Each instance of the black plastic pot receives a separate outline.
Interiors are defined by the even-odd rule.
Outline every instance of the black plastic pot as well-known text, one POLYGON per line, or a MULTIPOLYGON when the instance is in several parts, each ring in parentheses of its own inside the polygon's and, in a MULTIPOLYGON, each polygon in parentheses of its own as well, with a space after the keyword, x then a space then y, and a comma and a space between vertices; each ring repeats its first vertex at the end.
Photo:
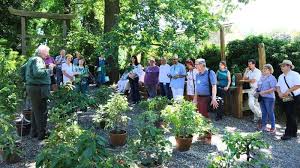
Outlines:
POLYGON ((24 136, 29 135, 31 127, 31 123, 23 119, 16 119, 15 122, 17 133, 20 137, 21 135, 24 136))

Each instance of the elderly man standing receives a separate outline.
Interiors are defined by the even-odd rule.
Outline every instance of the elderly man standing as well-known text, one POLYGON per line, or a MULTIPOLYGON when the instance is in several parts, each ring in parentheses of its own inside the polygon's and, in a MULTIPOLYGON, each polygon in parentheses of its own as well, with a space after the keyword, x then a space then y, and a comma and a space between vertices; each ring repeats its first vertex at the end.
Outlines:
POLYGON ((66 52, 63 48, 61 51, 60 49, 60 55, 56 56, 55 61, 56 65, 56 69, 57 85, 59 86, 63 83, 63 79, 62 66, 63 63, 66 63, 66 59, 65 54, 66 56, 66 52))
POLYGON ((284 73, 279 76, 277 86, 276 84, 277 91, 279 96, 282 101, 283 111, 285 112, 286 116, 286 125, 285 134, 280 138, 283 140, 288 140, 292 138, 293 137, 297 137, 297 124, 296 117, 297 107, 299 107, 300 99, 300 76, 298 72, 293 71, 294 67, 294 66, 290 60, 285 60, 280 64, 281 70, 284 73))
POLYGON ((262 128, 261 127, 261 122, 262 114, 258 100, 254 95, 255 95, 258 84, 257 84, 261 77, 261 72, 260 70, 256 68, 256 61, 252 59, 251 59, 249 60, 248 61, 248 67, 245 72, 243 77, 244 81, 250 84, 250 89, 248 93, 248 100, 249 106, 254 115, 253 123, 254 122, 258 124, 258 129, 262 128))
POLYGON ((38 137, 39 141, 45 139, 46 134, 47 116, 47 100, 50 93, 50 86, 51 82, 50 77, 51 71, 53 70, 54 64, 49 64, 49 68, 47 70, 44 60, 49 54, 49 47, 44 45, 40 45, 37 49, 36 54, 32 57, 22 66, 21 70, 23 71, 22 74, 25 74, 26 84, 26 90, 32 102, 32 112, 33 112, 31 120, 31 137, 38 137))
POLYGON ((217 89, 217 80, 216 75, 214 71, 210 70, 206 67, 206 63, 205 59, 196 59, 195 63, 196 69, 197 67, 198 73, 196 74, 195 83, 195 91, 194 102, 197 103, 197 108, 199 113, 201 113, 204 117, 208 118, 209 116, 208 111, 209 103, 214 109, 218 108, 218 103, 216 99, 217 89))
POLYGON ((171 80, 170 85, 173 95, 173 97, 175 101, 179 101, 183 99, 184 88, 186 73, 186 69, 184 65, 178 62, 178 55, 175 54, 173 58, 173 64, 170 69, 170 74, 168 75, 171 80))

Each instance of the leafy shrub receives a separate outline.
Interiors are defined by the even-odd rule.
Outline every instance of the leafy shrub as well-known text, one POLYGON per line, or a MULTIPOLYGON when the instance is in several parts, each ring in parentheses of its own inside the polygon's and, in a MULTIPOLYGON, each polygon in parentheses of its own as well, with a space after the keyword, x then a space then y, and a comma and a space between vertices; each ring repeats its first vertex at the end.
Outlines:
POLYGON ((196 112, 196 107, 194 103, 187 101, 183 101, 179 103, 174 103, 173 105, 169 105, 163 110, 162 111, 162 115, 165 121, 171 124, 172 124, 172 126, 171 131, 178 137, 182 137, 186 138, 191 136, 195 133, 201 133, 203 128, 205 127, 204 123, 204 117, 200 114, 196 112))
POLYGON ((238 132, 233 133, 229 133, 227 132, 223 138, 223 142, 225 142, 227 146, 227 148, 224 153, 213 158, 211 163, 209 166, 211 168, 218 168, 241 167, 268 167, 266 163, 265 164, 264 159, 266 159, 266 154, 259 151, 259 149, 266 148, 270 147, 267 143, 262 140, 262 136, 260 132, 244 134, 242 134, 238 132), (240 163, 239 163, 238 159, 240 159, 244 154, 247 158, 247 160, 240 163))
POLYGON ((171 143, 164 137, 164 133, 163 129, 160 129, 154 126, 158 118, 158 116, 155 112, 151 111, 146 111, 139 116, 137 122, 138 120, 137 126, 138 134, 132 142, 129 147, 133 159, 145 166, 157 166, 162 164, 168 160, 170 158, 171 154, 171 143))
POLYGON ((102 105, 107 103, 107 102, 110 97, 111 94, 112 96, 113 90, 113 89, 107 86, 102 86, 95 92, 94 96, 98 104, 102 105))
POLYGON ((129 107, 128 102, 126 97, 117 93, 111 95, 106 105, 100 105, 96 112, 96 114, 94 118, 93 117, 94 122, 99 123, 99 125, 101 121, 105 121, 106 123, 105 128, 108 129, 112 129, 111 131, 118 133, 122 132, 122 131, 127 124, 128 119, 129 119, 125 114, 129 109, 129 107))
POLYGON ((36 167, 43 167, 47 168, 52 167, 62 168, 69 167, 74 167, 78 168, 85 167, 102 167, 113 168, 117 167, 122 168, 129 167, 124 163, 120 163, 111 155, 108 152, 105 148, 105 142, 103 138, 90 131, 86 131, 82 130, 77 124, 69 126, 71 127, 66 127, 62 130, 58 130, 53 133, 46 142, 46 145, 36 159, 36 167))

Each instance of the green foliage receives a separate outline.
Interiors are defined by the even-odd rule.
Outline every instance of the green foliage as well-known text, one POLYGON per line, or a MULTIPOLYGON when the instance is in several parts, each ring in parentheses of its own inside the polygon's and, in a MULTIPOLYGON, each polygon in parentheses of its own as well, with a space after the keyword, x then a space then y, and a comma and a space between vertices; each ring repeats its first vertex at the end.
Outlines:
POLYGON ((205 121, 204 117, 200 114, 196 112, 196 107, 194 103, 187 101, 183 101, 179 103, 176 103, 176 101, 173 105, 169 105, 163 110, 162 111, 162 115, 165 121, 172 124, 172 126, 171 130, 176 136, 185 137, 189 137, 196 133, 201 133, 203 128, 205 127, 205 121))
POLYGON ((168 105, 169 101, 166 97, 156 97, 150 100, 146 100, 142 101, 138 104, 139 108, 144 110, 147 111, 147 110, 152 111, 160 112, 162 110, 168 105))
POLYGON ((109 100, 108 100, 107 104, 103 105, 100 105, 96 112, 96 114, 94 118, 94 122, 100 124, 101 120, 106 122, 105 128, 107 129, 111 129, 113 131, 118 133, 122 131, 127 124, 127 123, 129 119, 126 115, 125 113, 128 112, 129 108, 128 102, 126 97, 122 95, 116 93, 112 95, 111 95, 109 100))
POLYGON ((248 59, 254 59, 258 61, 258 43, 265 43, 266 55, 266 61, 274 66, 274 75, 278 77, 281 72, 278 64, 285 59, 290 59, 295 65, 298 72, 300 69, 300 42, 296 40, 297 38, 293 40, 288 39, 284 38, 280 38, 265 36, 259 35, 261 36, 250 36, 242 40, 235 40, 228 43, 227 48, 227 59, 230 66, 234 65, 238 65, 239 72, 243 72, 244 68, 246 68, 248 59))
POLYGON ((2 39, 0 39, 0 113, 11 114, 15 113, 17 109, 18 104, 19 104, 23 94, 24 88, 23 84, 22 84, 19 72, 21 66, 24 62, 24 58, 23 56, 19 56, 17 52, 13 51, 10 49, 5 48, 6 40, 2 39))
POLYGON ((244 134, 238 133, 240 132, 230 133, 226 132, 225 136, 223 138, 223 142, 225 142, 227 146, 227 148, 223 155, 219 155, 213 158, 211 163, 209 167, 212 168, 218 168, 241 167, 263 167, 265 168, 269 166, 263 160, 267 158, 265 153, 263 153, 258 149, 269 148, 269 146, 266 142, 262 140, 262 136, 260 132, 244 134), (246 161, 241 161, 243 162, 239 163, 239 159, 244 155, 246 155, 247 159, 246 161))
POLYGON ((155 124, 158 119, 158 115, 155 112, 151 111, 146 111, 139 116, 137 122, 138 120, 137 127, 138 135, 132 141, 132 142, 129 147, 132 159, 139 163, 140 163, 145 166, 157 166, 162 164, 165 162, 167 162, 171 155, 172 150, 171 149, 171 145, 170 141, 166 140, 165 136, 164 135, 164 130, 159 128, 155 127, 155 124))
POLYGON ((97 100, 98 104, 102 105, 107 103, 107 102, 110 97, 111 94, 112 96, 113 90, 113 89, 109 87, 105 86, 102 86, 98 89, 97 89, 94 95, 95 99, 97 100))
POLYGON ((69 111, 68 109, 69 114, 72 113, 76 112, 78 110, 83 110, 85 111, 88 107, 92 105, 92 106, 95 105, 96 102, 92 101, 91 98, 84 94, 77 92, 74 89, 76 88, 72 85, 68 85, 70 84, 64 86, 57 91, 53 93, 50 97, 51 105, 53 107, 57 107, 61 105, 66 105, 69 107, 69 111))
POLYGON ((60 168, 73 167, 79 168, 86 167, 94 167, 99 168, 103 167, 114 168, 116 167, 121 168, 129 167, 125 163, 121 164, 111 155, 107 151, 104 147, 105 147, 105 142, 103 138, 90 131, 86 131, 82 130, 79 126, 75 124, 68 127, 62 127, 63 129, 55 131, 49 138, 46 142, 46 145, 36 159, 36 167, 43 167, 47 168, 54 167, 60 168))
POLYGON ((8 116, 0 113, 0 150, 3 151, 4 160, 5 160, 11 156, 11 155, 20 153, 20 149, 18 148, 16 144, 17 136, 15 133, 15 129, 11 122, 10 123, 11 118, 8 116))

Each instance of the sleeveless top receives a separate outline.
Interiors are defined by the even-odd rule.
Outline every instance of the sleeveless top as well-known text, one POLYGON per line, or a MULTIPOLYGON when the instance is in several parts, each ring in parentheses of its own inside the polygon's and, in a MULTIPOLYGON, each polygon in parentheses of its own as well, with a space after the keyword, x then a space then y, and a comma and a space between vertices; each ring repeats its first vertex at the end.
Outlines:
POLYGON ((227 79, 228 70, 223 70, 225 71, 219 70, 218 69, 217 74, 218 86, 221 87, 226 87, 228 84, 228 77, 227 79))

